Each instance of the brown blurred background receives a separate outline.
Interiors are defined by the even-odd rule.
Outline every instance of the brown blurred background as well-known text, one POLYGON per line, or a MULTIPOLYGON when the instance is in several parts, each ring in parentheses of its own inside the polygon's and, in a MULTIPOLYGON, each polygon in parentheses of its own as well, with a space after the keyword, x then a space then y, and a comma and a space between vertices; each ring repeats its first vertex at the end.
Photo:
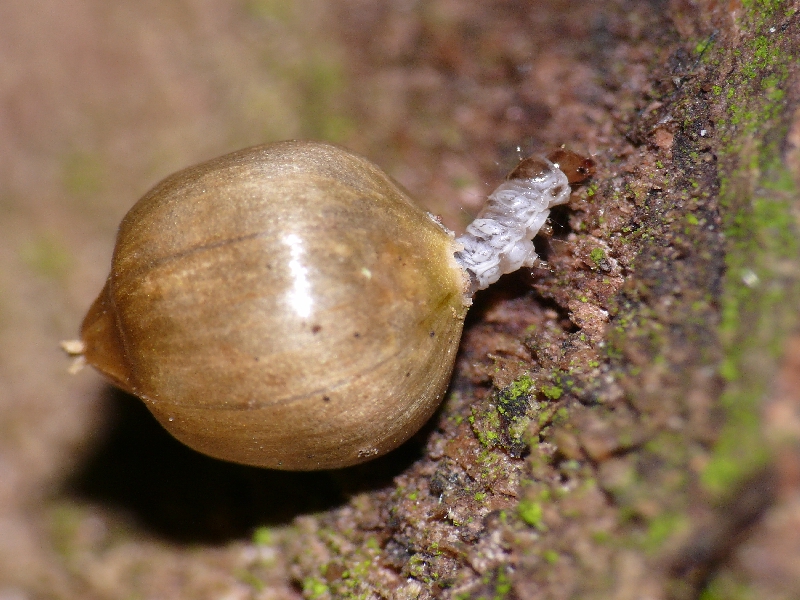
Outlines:
POLYGON ((104 282, 117 223, 134 201, 159 179, 186 165, 252 144, 300 136, 344 143, 378 162, 451 227, 463 227, 494 183, 522 151, 567 141, 584 152, 596 152, 598 130, 586 131, 597 89, 581 67, 579 47, 564 59, 571 38, 584 39, 599 11, 594 7, 554 1, 534 11, 527 3, 442 1, 428 3, 306 0, 168 1, 33 0, 0 2, 0 498, 0 600, 32 598, 143 597, 276 597, 295 595, 277 556, 255 556, 247 541, 260 522, 286 523, 299 513, 336 504, 341 485, 326 476, 292 477, 223 466, 177 449, 132 399, 113 392, 90 370, 71 377, 57 342, 75 337, 82 314, 104 282), (231 574, 258 559, 266 565, 261 585, 243 583, 231 574), (278 500, 275 492, 298 484, 303 491, 278 500), (576 94, 585 101, 573 110, 568 100, 576 94))

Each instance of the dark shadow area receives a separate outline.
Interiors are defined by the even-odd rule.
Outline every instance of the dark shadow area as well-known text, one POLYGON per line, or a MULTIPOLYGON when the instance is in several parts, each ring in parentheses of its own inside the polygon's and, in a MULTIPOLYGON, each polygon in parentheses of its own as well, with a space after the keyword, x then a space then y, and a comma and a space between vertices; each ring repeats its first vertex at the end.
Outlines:
POLYGON ((473 302, 468 311, 465 319, 464 330, 469 329, 472 325, 484 322, 486 312, 498 303, 528 296, 538 296, 533 288, 534 278, 530 269, 523 268, 512 273, 504 275, 497 282, 486 289, 477 291, 473 297, 473 302))
MULTIPOLYGON (((550 211, 548 222, 552 230, 551 238, 556 239, 565 239, 572 231, 569 222, 569 217, 573 210, 567 205, 559 205, 553 207, 550 211)), ((572 186, 575 188, 581 187, 579 186, 572 186)))
POLYGON ((60 493, 69 497, 102 505, 129 513, 141 526, 170 541, 181 543, 220 543, 249 536, 257 526, 286 524, 300 514, 327 510, 343 503, 351 493, 384 487, 420 455, 422 439, 416 437, 392 453, 369 463, 336 471, 308 472, 291 472, 275 471, 228 463, 199 454, 177 441, 162 428, 139 399, 109 387, 106 396, 109 417, 104 431, 98 433, 94 448, 83 462, 64 482, 60 493))

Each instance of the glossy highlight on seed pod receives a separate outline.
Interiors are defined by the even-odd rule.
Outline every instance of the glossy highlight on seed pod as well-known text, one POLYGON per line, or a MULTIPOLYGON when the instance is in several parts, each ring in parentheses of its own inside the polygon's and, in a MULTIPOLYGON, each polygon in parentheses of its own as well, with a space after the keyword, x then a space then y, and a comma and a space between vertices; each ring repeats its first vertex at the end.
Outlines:
POLYGON ((549 159, 500 186, 476 222, 458 239, 417 206, 395 182, 369 161, 339 147, 318 142, 288 141, 241 150, 178 172, 159 183, 134 206, 121 222, 108 280, 83 321, 79 354, 117 386, 140 397, 163 426, 179 440, 208 455, 236 462, 272 468, 302 470, 346 467, 388 452, 412 436, 437 408, 448 384, 471 295, 506 272, 534 262, 536 256, 531 241, 553 205, 569 199, 569 180, 549 159))

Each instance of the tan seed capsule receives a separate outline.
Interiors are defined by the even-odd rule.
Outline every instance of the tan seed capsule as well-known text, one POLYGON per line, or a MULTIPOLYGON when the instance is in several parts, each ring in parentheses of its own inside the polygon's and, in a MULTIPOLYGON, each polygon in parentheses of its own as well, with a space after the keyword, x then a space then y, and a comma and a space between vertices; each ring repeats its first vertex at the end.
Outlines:
POLYGON ((108 281, 83 322, 84 358, 121 388, 142 398, 161 424, 185 444, 217 458, 266 467, 303 470, 349 466, 393 449, 417 431, 437 407, 449 381, 465 313, 465 276, 453 259, 456 242, 375 165, 336 146, 310 142, 285 142, 239 151, 179 172, 161 182, 134 206, 121 223, 108 281))

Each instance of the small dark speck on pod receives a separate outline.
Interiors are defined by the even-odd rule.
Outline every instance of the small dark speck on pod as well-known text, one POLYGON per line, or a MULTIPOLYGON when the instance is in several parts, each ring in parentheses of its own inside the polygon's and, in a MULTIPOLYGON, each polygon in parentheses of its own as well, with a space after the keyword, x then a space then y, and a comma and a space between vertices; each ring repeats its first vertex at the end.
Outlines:
POLYGON ((359 332, 355 332, 354 335, 355 338, 360 338, 360 334, 359 332))
POLYGON ((326 395, 327 396, 323 396, 322 399, 325 402, 330 402, 331 398, 330 397, 326 395))
POLYGON ((435 337, 435 332, 433 331, 432 330, 429 334, 431 338, 435 337))
POLYGON ((317 333, 322 329, 320 325, 313 325, 311 329, 312 333, 316 334, 317 333))

